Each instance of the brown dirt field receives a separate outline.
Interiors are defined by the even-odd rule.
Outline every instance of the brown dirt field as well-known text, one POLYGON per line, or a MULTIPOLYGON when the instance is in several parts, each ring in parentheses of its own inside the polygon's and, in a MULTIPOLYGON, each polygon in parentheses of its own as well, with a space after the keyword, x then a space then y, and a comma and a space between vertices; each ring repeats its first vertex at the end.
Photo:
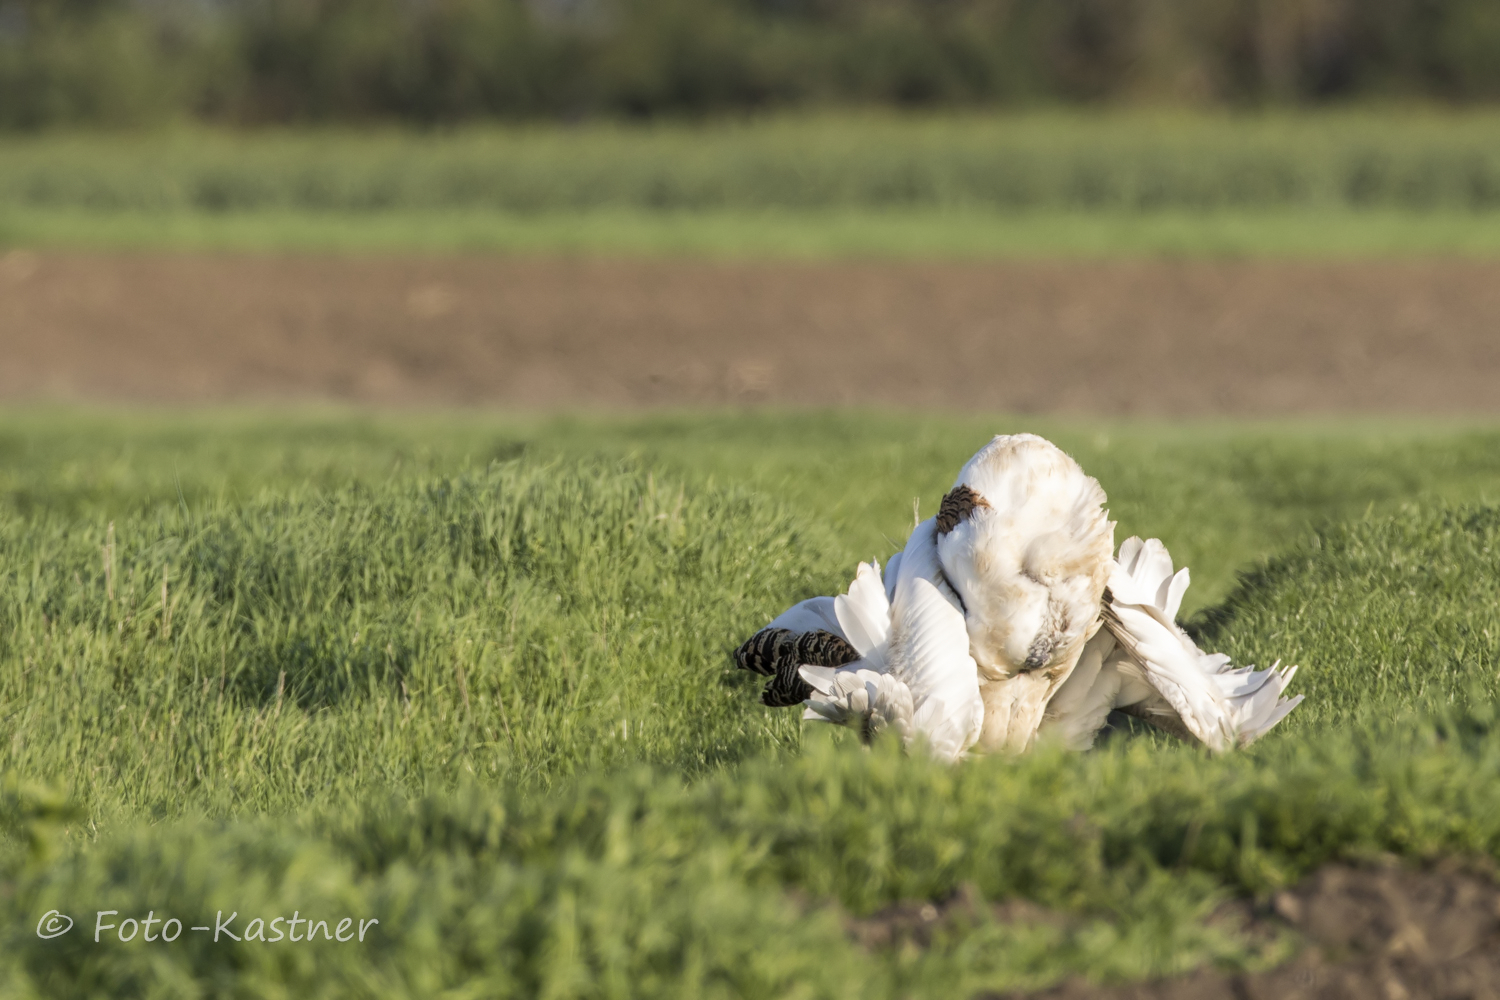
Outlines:
POLYGON ((1491 880, 1455 871, 1373 870, 1330 865, 1296 888, 1275 896, 1272 915, 1249 917, 1251 924, 1290 926, 1309 943, 1304 953, 1288 965, 1260 973, 1229 974, 1206 969, 1184 978, 1110 989, 1074 982, 1036 996, 1032 1000, 1370 1000, 1492 1000, 1500 996, 1500 890, 1491 880))
MULTIPOLYGON (((1500 888, 1491 878, 1450 865, 1420 872, 1394 867, 1357 868, 1331 864, 1259 909, 1245 902, 1227 904, 1211 919, 1233 925, 1268 943, 1289 932, 1303 941, 1301 953, 1289 964, 1262 972, 1232 974, 1208 968, 1180 978, 1118 987, 1100 987, 1077 980, 1029 997, 1033 1000, 1369 1000, 1493 1000, 1500 997, 1500 888)), ((981 904, 973 891, 961 891, 948 901, 898 905, 866 918, 847 921, 851 936, 867 949, 925 947, 944 924, 972 922, 981 904)), ((1067 923, 1064 917, 1027 903, 1011 902, 991 906, 991 917, 1002 922, 1067 923)), ((980 997, 975 1000, 1026 1000, 1021 995, 980 997)))
POLYGON ((799 405, 854 404, 1079 414, 1492 413, 1500 411, 1500 262, 1277 262, 729 263, 694 261, 479 258, 339 258, 13 252, 0 258, 0 399, 171 402, 325 400, 404 405, 482 405, 512 408, 621 408, 765 403, 799 405))

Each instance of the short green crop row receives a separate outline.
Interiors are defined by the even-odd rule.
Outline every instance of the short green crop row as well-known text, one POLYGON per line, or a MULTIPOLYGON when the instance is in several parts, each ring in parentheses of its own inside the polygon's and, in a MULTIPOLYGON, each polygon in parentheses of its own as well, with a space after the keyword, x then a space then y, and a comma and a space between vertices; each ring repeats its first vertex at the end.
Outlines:
POLYGON ((1347 113, 1237 118, 1157 114, 903 117, 877 116, 776 118, 740 124, 485 129, 439 134, 327 132, 219 133, 195 131, 129 136, 95 135, 8 137, 0 145, 0 208, 92 211, 377 213, 485 209, 515 213, 619 209, 665 211, 949 208, 954 209, 1108 211, 1319 208, 1480 210, 1500 207, 1500 119, 1491 114, 1347 113))

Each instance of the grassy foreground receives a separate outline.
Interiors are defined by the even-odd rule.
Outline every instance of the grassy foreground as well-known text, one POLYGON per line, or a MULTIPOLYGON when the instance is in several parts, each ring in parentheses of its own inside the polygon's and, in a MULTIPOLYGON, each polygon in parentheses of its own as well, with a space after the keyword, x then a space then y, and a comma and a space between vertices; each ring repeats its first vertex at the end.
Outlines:
POLYGON ((223 133, 200 130, 0 137, 0 245, 264 250, 461 250, 805 256, 968 256, 1140 254, 1301 255, 1495 254, 1500 248, 1500 119, 1490 112, 1446 113, 1388 109, 1300 115, 1218 116, 1156 113, 898 116, 892 115, 794 116, 692 125, 479 129, 434 133, 328 131, 223 133))
POLYGON ((1150 734, 1118 734, 1097 751, 939 768, 884 747, 870 754, 755 705, 753 680, 728 670, 726 650, 791 600, 842 586, 854 558, 888 555, 909 525, 914 495, 929 511, 964 456, 1017 421, 845 414, 726 415, 545 422, 469 417, 87 416, 32 412, 0 420, 0 973, 8 996, 951 996, 1045 984, 1071 973, 1134 979, 1213 961, 1248 966, 1284 958, 1292 942, 1250 942, 1200 919, 1225 897, 1266 891, 1333 857, 1500 856, 1500 573, 1500 433, 1483 427, 1171 427, 1026 423, 1068 447, 1108 490, 1119 533, 1159 534, 1195 571, 1193 628, 1247 661, 1296 658, 1309 702, 1253 752, 1217 761, 1150 734), (965 884, 986 899, 1025 898, 1059 912, 1057 922, 1001 924, 982 914, 945 926, 931 947, 863 952, 840 923, 899 900, 939 898, 965 884), (99 910, 208 926, 235 912, 241 937, 255 918, 377 919, 365 941, 220 941, 186 928, 173 943, 93 933, 99 910), (52 908, 78 921, 70 934, 42 940, 36 924, 52 908))

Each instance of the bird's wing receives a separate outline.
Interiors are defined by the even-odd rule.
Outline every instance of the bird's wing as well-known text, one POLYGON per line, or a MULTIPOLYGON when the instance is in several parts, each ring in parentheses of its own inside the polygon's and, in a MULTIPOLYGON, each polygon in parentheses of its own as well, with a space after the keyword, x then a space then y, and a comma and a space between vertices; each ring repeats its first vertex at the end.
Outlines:
MULTIPOLYGON (((978 692, 978 670, 968 650, 969 640, 960 601, 948 586, 937 561, 934 521, 916 527, 901 557, 890 561, 895 570, 894 601, 888 607, 888 629, 860 660, 840 668, 803 666, 798 673, 814 689, 803 718, 856 727, 866 739, 885 728, 899 733, 907 743, 922 742, 935 757, 953 762, 976 741, 983 721, 983 705, 978 692)), ((862 628, 872 637, 879 629, 868 620, 887 593, 874 573, 852 584, 846 601, 837 607, 851 634, 862 628)))
POLYGON ((1116 657, 1117 643, 1108 629, 1100 629, 1085 645, 1076 667, 1049 701, 1038 735, 1040 739, 1057 741, 1067 748, 1081 751, 1091 748, 1098 733, 1105 725, 1109 712, 1115 708, 1124 680, 1116 657))
POLYGON ((1122 546, 1110 584, 1111 601, 1104 610, 1104 622, 1156 696, 1142 698, 1139 684, 1130 685, 1130 669, 1122 669, 1127 678, 1116 699, 1116 706, 1171 730, 1184 729, 1216 752, 1251 743, 1273 727, 1303 700, 1301 695, 1290 699, 1282 697, 1297 668, 1280 669, 1279 663, 1268 670, 1257 671, 1252 667, 1234 668, 1225 654, 1205 654, 1174 622, 1189 580, 1186 568, 1174 574, 1170 555, 1161 541, 1130 538, 1122 546))
POLYGON ((915 708, 914 731, 927 739, 935 755, 954 760, 978 738, 984 711, 979 691, 978 668, 969 652, 969 637, 961 605, 945 579, 937 558, 935 521, 929 520, 915 528, 900 561, 891 613, 888 670, 909 687, 915 708))
POLYGON ((1146 680, 1167 701, 1193 736, 1213 750, 1222 751, 1235 745, 1235 736, 1231 727, 1229 706, 1217 687, 1199 665, 1199 658, 1185 649, 1174 633, 1154 616, 1138 606, 1115 602, 1107 607, 1104 614, 1106 626, 1130 655, 1142 666, 1146 680))
POLYGON ((891 612, 878 564, 873 562, 860 564, 846 594, 833 599, 834 612, 844 637, 863 657, 867 657, 879 646, 886 642, 890 628, 891 612))
POLYGON ((836 614, 834 597, 820 596, 801 601, 780 614, 762 629, 784 629, 798 634, 816 631, 827 631, 847 640, 836 614))

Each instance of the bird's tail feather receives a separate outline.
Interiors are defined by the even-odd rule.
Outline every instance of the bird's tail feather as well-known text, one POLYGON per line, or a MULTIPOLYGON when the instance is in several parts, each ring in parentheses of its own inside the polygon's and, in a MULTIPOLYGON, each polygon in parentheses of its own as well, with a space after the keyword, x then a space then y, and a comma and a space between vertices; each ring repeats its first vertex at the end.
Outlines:
POLYGON ((1281 669, 1279 661, 1270 669, 1256 671, 1253 666, 1220 672, 1210 676, 1219 686, 1230 709, 1232 726, 1239 745, 1247 745, 1266 733, 1303 701, 1305 694, 1287 698, 1281 697, 1298 669, 1294 666, 1281 669))
POLYGON ((894 731, 904 740, 910 740, 913 730, 913 712, 911 692, 904 683, 886 673, 861 668, 856 664, 839 670, 812 666, 802 666, 800 674, 813 690, 803 714, 805 720, 826 722, 855 728, 866 741, 885 731, 894 731))

